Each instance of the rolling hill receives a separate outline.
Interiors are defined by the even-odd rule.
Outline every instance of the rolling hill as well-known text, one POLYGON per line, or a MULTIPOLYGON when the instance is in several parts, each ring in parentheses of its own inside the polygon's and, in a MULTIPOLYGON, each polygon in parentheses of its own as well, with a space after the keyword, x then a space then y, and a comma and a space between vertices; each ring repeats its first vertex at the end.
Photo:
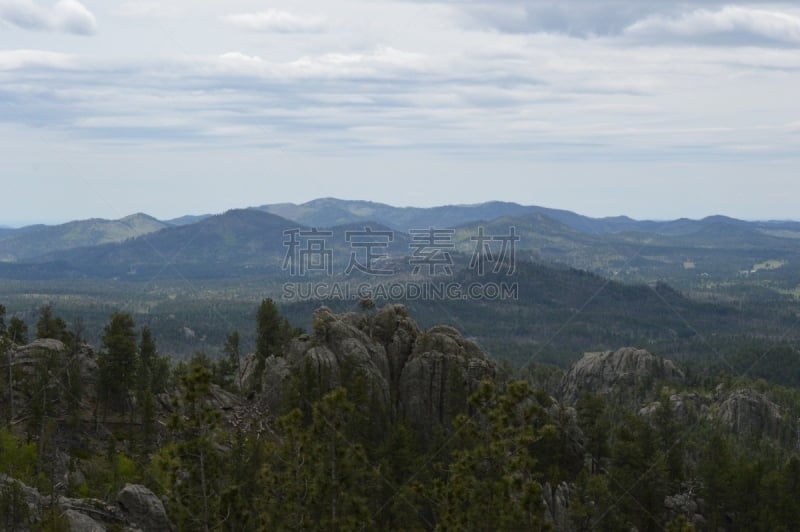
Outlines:
POLYGON ((61 250, 92 246, 122 241, 139 236, 155 232, 168 227, 167 224, 145 214, 139 213, 117 220, 91 219, 71 222, 55 226, 43 225, 26 226, 22 228, 0 232, 0 261, 23 261, 61 250))

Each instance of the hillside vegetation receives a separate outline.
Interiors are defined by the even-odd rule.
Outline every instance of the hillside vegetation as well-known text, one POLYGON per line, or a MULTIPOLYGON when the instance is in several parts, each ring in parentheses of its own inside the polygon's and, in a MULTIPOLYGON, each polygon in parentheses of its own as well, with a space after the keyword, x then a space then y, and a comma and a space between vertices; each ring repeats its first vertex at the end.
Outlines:
POLYGON ((11 371, 0 387, 0 404, 7 427, 0 431, 0 506, 4 529, 290 530, 588 530, 792 530, 800 524, 800 507, 794 495, 800 482, 800 460, 796 453, 796 420, 800 414, 800 395, 795 390, 732 376, 689 375, 685 367, 641 349, 626 348, 584 355, 561 376, 536 365, 516 368, 489 359, 479 346, 448 325, 421 329, 403 305, 388 305, 378 309, 365 301, 358 311, 338 315, 325 307, 315 310, 308 333, 292 327, 269 299, 256 308, 256 351, 245 355, 236 330, 227 335, 224 358, 213 360, 201 353, 177 365, 161 355, 150 329, 138 327, 129 314, 117 312, 108 317, 100 345, 86 345, 79 330, 45 308, 31 327, 17 318, 0 320, 2 364, 11 371))

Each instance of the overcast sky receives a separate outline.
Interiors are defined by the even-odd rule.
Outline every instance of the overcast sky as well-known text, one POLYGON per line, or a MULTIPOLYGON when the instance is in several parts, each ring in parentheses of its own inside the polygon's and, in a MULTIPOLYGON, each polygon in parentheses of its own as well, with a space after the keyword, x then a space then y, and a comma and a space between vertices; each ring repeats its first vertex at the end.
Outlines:
POLYGON ((717 213, 752 219, 800 219, 800 6, 796 3, 647 0, 518 1, 514 0, 389 1, 325 0, 260 1, 216 0, 125 1, 101 0, 0 0, 0 225, 94 217, 117 218, 140 210, 162 218, 284 201, 303 202, 323 195, 422 206, 498 199, 568 209, 595 216, 625 214, 640 218, 700 217, 717 213))

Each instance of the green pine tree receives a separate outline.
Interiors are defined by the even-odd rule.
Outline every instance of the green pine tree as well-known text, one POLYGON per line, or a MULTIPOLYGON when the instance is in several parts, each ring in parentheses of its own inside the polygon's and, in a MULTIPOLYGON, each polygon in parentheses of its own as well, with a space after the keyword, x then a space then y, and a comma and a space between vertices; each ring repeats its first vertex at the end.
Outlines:
POLYGON ((138 358, 134 320, 129 314, 117 312, 113 314, 104 329, 102 340, 103 349, 98 358, 99 371, 98 386, 98 395, 106 406, 124 413, 127 407, 129 394, 135 388, 139 363, 138 358))

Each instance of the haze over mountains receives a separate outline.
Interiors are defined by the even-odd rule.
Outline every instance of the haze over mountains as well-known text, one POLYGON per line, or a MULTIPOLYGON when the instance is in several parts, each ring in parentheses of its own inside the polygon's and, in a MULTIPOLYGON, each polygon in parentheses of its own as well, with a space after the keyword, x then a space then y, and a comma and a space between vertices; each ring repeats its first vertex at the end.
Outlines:
POLYGON ((164 222, 140 213, 118 220, 88 219, 55 226, 38 225, 0 231, 0 277, 19 278, 151 276, 160 271, 180 270, 181 275, 212 278, 244 274, 277 274, 285 252, 283 231, 311 227, 334 229, 333 249, 338 253, 348 253, 343 232, 368 226, 375 230, 393 230, 396 234, 387 252, 398 257, 408 254, 408 230, 428 228, 454 228, 455 252, 470 256, 479 227, 500 235, 513 226, 520 237, 518 248, 523 259, 557 262, 609 276, 641 281, 664 279, 683 281, 702 275, 728 278, 746 271, 767 275, 780 268, 784 273, 800 262, 800 222, 751 222, 715 215, 700 220, 642 221, 624 217, 592 218, 569 211, 501 202, 421 208, 395 207, 379 203, 322 198, 302 204, 275 204, 211 215, 189 215, 164 222))
MULTIPOLYGON (((282 286, 293 278, 282 267, 287 253, 285 231, 315 227, 332 232, 328 243, 335 264, 332 279, 312 278, 321 281, 384 283, 426 282, 432 279, 414 275, 408 259, 412 252, 410 229, 452 228, 453 274, 445 280, 466 285, 475 280, 468 266, 476 247, 474 237, 481 229, 492 235, 507 235, 512 225, 517 236, 517 275, 493 280, 518 283, 520 299, 500 302, 455 300, 406 301, 426 326, 440 322, 443 314, 476 336, 491 352, 519 360, 542 348, 542 358, 561 363, 582 350, 609 349, 624 345, 642 345, 679 357, 708 351, 706 340, 714 337, 723 350, 739 344, 731 339, 743 334, 771 341, 786 338, 782 329, 795 325, 797 317, 789 311, 800 286, 800 222, 750 222, 715 215, 701 220, 639 221, 624 217, 596 219, 567 211, 502 202, 422 208, 400 208, 377 203, 324 198, 300 205, 280 204, 160 221, 141 213, 116 221, 91 219, 55 226, 33 226, 0 232, 0 288, 10 309, 30 318, 43 303, 52 302, 70 319, 82 318, 91 338, 102 332, 105 309, 120 305, 136 307, 138 319, 148 323, 171 351, 182 355, 199 350, 215 352, 232 328, 242 328, 244 343, 252 341, 244 326, 260 297, 280 299, 288 316, 301 327, 319 301, 282 299, 282 286), (343 274, 352 249, 344 233, 365 228, 392 232, 394 237, 381 252, 394 273, 386 278, 343 274)), ((351 309, 353 301, 329 299, 322 302, 342 311, 351 309)))

